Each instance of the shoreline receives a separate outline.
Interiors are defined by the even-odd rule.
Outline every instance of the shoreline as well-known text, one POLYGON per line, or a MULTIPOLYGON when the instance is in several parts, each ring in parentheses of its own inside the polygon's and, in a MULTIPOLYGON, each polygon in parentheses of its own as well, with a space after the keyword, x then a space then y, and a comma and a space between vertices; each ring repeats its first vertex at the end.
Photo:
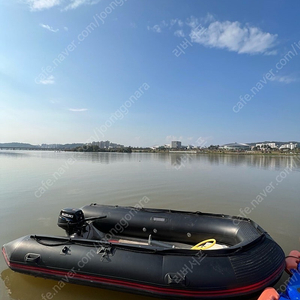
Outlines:
POLYGON ((237 156, 235 155, 254 156, 300 156, 300 151, 294 152, 281 152, 277 151, 271 152, 249 151, 227 151, 205 150, 201 151, 197 150, 172 150, 168 151, 164 150, 135 149, 133 148, 131 152, 121 151, 118 149, 102 149, 99 151, 77 151, 74 149, 43 149, 29 148, 31 149, 25 148, 26 149, 19 148, 15 149, 9 148, 0 148, 0 151, 41 151, 62 152, 85 153, 124 153, 128 154, 135 153, 161 154, 168 154, 175 155, 173 154, 188 155, 216 155, 220 156, 225 155, 230 155, 237 156))

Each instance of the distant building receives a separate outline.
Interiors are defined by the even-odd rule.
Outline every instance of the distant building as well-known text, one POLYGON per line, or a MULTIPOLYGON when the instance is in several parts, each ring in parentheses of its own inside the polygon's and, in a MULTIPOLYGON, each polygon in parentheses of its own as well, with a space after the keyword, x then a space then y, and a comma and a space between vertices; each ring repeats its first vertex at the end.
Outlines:
POLYGON ((100 141, 96 143, 99 145, 99 148, 104 149, 109 149, 109 148, 113 149, 117 149, 124 148, 124 145, 119 144, 110 142, 111 141, 100 141))
POLYGON ((231 144, 226 144, 219 148, 222 148, 226 150, 251 150, 251 148, 248 144, 240 143, 229 143, 231 144))
POLYGON ((219 145, 211 145, 207 148, 210 150, 218 150, 220 148, 219 145))
POLYGON ((257 146, 255 147, 262 149, 269 148, 269 147, 273 149, 276 148, 278 148, 275 143, 260 143, 255 145, 257 146))
POLYGON ((297 143, 293 144, 294 143, 288 143, 290 144, 285 144, 279 147, 281 148, 278 149, 282 150, 280 149, 288 149, 292 150, 296 148, 297 147, 297 143))
POLYGON ((171 144, 171 148, 176 149, 182 148, 181 147, 181 142, 179 141, 172 141, 171 144))

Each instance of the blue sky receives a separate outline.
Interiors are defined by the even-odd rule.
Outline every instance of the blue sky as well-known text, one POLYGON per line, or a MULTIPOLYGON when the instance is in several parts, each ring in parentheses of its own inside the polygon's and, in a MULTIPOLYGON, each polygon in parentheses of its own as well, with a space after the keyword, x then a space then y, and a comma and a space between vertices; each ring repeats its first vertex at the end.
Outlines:
POLYGON ((250 142, 270 140, 281 141, 300 140, 299 132, 300 92, 300 24, 299 19, 300 7, 298 1, 256 1, 224 0, 220 1, 118 0, 3 0, 0 5, 0 142, 57 143, 88 142, 94 140, 107 140, 131 146, 149 146, 166 144, 173 140, 180 140, 185 144, 223 144, 229 142, 250 142))

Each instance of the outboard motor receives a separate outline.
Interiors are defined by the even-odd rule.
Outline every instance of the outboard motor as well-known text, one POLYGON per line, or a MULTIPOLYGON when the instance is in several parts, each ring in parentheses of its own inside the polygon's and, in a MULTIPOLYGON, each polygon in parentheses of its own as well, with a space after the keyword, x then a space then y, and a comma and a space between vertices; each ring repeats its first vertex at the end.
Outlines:
POLYGON ((66 231, 67 235, 71 235, 75 233, 80 232, 85 222, 85 220, 83 212, 81 209, 71 208, 64 208, 66 209, 62 209, 58 218, 58 222, 57 225, 62 228, 66 231))

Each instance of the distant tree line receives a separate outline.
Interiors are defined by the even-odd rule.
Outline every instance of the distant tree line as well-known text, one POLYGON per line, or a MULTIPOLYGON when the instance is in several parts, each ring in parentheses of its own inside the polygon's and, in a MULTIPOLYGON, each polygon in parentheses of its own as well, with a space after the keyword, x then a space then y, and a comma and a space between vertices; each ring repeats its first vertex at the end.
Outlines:
POLYGON ((81 152, 115 152, 126 153, 130 153, 132 152, 132 148, 131 146, 122 148, 101 148, 97 145, 82 145, 84 146, 77 147, 71 150, 81 152))

